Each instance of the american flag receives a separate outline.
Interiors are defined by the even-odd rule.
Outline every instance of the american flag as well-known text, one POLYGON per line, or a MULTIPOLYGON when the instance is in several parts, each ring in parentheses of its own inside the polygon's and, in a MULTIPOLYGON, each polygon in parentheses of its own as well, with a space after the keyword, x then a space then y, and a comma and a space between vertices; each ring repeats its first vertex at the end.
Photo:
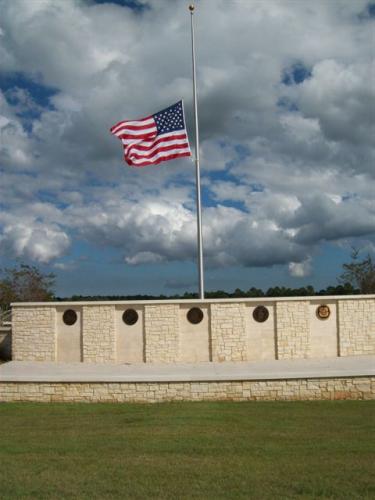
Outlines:
POLYGON ((158 164, 165 161, 177 158, 191 156, 187 133, 184 120, 183 102, 179 101, 171 106, 153 115, 137 120, 119 122, 110 129, 111 133, 119 138, 122 142, 124 150, 124 159, 130 166, 139 167, 158 164))

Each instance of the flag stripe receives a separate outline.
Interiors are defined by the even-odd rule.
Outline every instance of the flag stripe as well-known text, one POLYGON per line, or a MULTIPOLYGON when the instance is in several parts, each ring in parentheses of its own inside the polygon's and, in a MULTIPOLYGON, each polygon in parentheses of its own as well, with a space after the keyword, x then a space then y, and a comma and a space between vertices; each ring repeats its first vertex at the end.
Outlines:
POLYGON ((155 155, 161 152, 172 151, 177 151, 181 148, 188 148, 189 146, 187 142, 185 141, 184 143, 180 144, 174 144, 167 146, 158 147, 153 149, 151 152, 147 153, 138 154, 138 153, 132 151, 130 155, 128 155, 132 160, 137 159, 146 158, 144 159, 149 159, 155 157, 155 155))
MULTIPOLYGON (((122 142, 125 147, 132 144, 138 144, 144 146, 148 148, 154 145, 164 141, 169 141, 175 139, 187 139, 187 135, 186 132, 180 133, 184 131, 179 131, 177 132, 172 132, 160 135, 158 135, 155 139, 151 141, 145 140, 141 141, 139 138, 135 139, 136 138, 130 139, 123 139, 122 137, 122 142)), ((153 139, 153 137, 150 138, 153 139)))
POLYGON ((188 151, 170 155, 158 158, 158 159, 151 161, 143 161, 139 163, 131 162, 130 162, 126 160, 129 165, 132 166, 137 167, 141 167, 160 164, 161 162, 173 159, 175 159, 183 157, 187 157, 191 156, 190 148, 188 151))
POLYGON ((155 147, 149 151, 144 151, 140 150, 135 147, 128 151, 126 151, 126 155, 131 159, 136 158, 148 158, 152 157, 155 152, 162 151, 166 151, 174 149, 183 148, 187 148, 190 146, 186 140, 184 141, 173 142, 167 143, 163 143, 155 147))
POLYGON ((157 128, 153 125, 155 124, 144 124, 140 125, 125 125, 127 126, 123 129, 130 132, 131 134, 131 131, 135 131, 146 130, 150 128, 157 128))
POLYGON ((115 135, 120 138, 132 138, 132 137, 136 138, 146 136, 151 134, 155 135, 157 131, 157 127, 147 127, 146 129, 136 130, 121 129, 117 132, 113 135, 115 135))
MULTIPOLYGON (((153 141, 143 141, 139 143, 142 147, 143 148, 147 149, 152 146, 161 143, 159 142, 174 140, 187 139, 187 135, 184 131, 184 133, 179 132, 177 133, 172 133, 174 132, 166 134, 160 135, 159 135, 157 139, 153 141)), ((123 144, 129 144, 133 141, 127 140, 122 140, 123 144)), ((139 141, 134 141, 137 142, 139 141)))
POLYGON ((146 118, 141 120, 135 121, 122 121, 111 127, 110 132, 114 133, 120 128, 126 128, 126 126, 140 126, 154 124, 156 123, 152 117, 148 117, 146 118))
POLYGON ((119 128, 114 132, 111 133, 113 134, 120 138, 124 135, 140 135, 149 131, 157 132, 157 129, 154 123, 149 125, 143 126, 138 128, 132 127, 133 128, 122 127, 119 128))
POLYGON ((131 157, 129 158, 131 162, 135 164, 145 162, 152 162, 156 160, 157 159, 169 156, 175 154, 188 152, 190 148, 184 147, 186 148, 177 148, 166 151, 155 152, 150 158, 141 157, 139 158, 135 158, 131 157))
POLYGON ((119 137, 122 140, 123 144, 130 144, 140 142, 144 142, 142 141, 147 140, 154 139, 156 136, 156 130, 155 132, 151 132, 146 134, 136 136, 134 135, 125 134, 119 137))
POLYGON ((172 136, 171 138, 167 138, 153 141, 149 146, 145 146, 146 141, 138 142, 132 142, 125 146, 125 149, 128 154, 133 150, 150 152, 161 144, 169 145, 174 144, 183 144, 187 142, 187 138, 186 134, 181 134, 178 136, 172 136))

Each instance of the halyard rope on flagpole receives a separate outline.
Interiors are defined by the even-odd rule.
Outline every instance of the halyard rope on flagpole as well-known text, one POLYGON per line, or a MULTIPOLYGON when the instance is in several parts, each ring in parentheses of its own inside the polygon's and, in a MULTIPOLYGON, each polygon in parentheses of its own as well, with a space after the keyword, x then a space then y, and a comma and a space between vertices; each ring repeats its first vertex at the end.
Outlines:
POLYGON ((197 96, 196 75, 195 52, 194 29, 194 24, 193 20, 195 7, 192 3, 189 7, 189 9, 191 16, 191 29, 192 51, 193 90, 194 109, 195 121, 195 154, 196 176, 196 191, 197 213, 197 226, 198 260, 199 290, 199 298, 204 300, 204 283, 203 260, 203 250, 202 227, 201 204, 200 172, 199 138, 198 115, 197 96))

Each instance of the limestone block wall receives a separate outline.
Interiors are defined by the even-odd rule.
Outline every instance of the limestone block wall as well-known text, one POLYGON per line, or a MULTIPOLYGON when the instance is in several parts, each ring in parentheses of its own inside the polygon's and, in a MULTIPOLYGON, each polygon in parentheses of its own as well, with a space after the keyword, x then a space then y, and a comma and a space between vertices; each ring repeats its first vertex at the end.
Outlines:
POLYGON ((375 354, 375 303, 374 299, 359 299, 355 300, 345 300, 339 301, 338 323, 339 325, 339 345, 340 355, 344 356, 368 354, 375 354))
POLYGON ((67 383, 39 382, 33 383, 11 382, 0 382, 0 402, 18 402, 22 401, 51 402, 110 402, 157 403, 171 401, 206 401, 225 400, 233 401, 318 400, 375 400, 375 377, 363 377, 325 378, 282 380, 198 382, 173 382, 117 383, 113 382, 93 383, 67 383))
POLYGON ((149 305, 145 307, 145 356, 146 362, 164 362, 169 363, 177 362, 179 357, 179 304, 158 304, 156 305, 149 305))
POLYGON ((82 339, 83 361, 86 362, 99 363, 116 362, 116 346, 115 323, 115 305, 90 305, 88 306, 83 306, 82 311, 83 320, 82 323, 82 339))
POLYGON ((305 358, 309 357, 310 339, 309 306, 309 301, 287 301, 277 302, 276 306, 277 328, 277 355, 278 359, 288 359, 305 358))
POLYGON ((12 359, 18 361, 56 361, 56 310, 54 306, 44 306, 32 308, 14 308, 12 315, 12 359))
POLYGON ((104 302, 36 303, 14 304, 12 320, 12 359, 16 360, 106 363, 142 362, 153 363, 233 362, 363 355, 375 354, 375 296, 240 299, 229 299, 176 301, 104 302), (201 321, 191 323, 187 317, 191 308, 199 308, 202 313, 201 321), (123 315, 128 308, 137 311, 135 323, 126 324, 123 315), (74 324, 64 323, 64 314, 70 308, 76 312, 77 320, 74 324), (257 317, 256 310, 260 305, 268 309, 268 318, 257 317), (328 318, 318 314, 318 307, 324 304, 329 308, 328 318))
POLYGON ((245 303, 213 303, 211 306, 211 337, 212 361, 245 361, 247 358, 247 348, 246 321, 245 317, 246 313, 246 308, 245 303))

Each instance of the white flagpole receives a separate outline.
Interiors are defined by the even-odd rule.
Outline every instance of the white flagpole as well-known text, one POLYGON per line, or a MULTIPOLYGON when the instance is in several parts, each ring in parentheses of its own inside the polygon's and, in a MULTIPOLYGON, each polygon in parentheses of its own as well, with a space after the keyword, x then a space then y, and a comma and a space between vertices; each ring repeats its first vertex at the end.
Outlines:
POLYGON ((203 260, 202 222, 201 209, 201 199, 200 176, 200 166, 199 143, 198 111, 197 102, 196 70, 195 57, 194 25, 193 18, 195 9, 194 5, 190 5, 189 8, 191 16, 191 29, 192 51, 193 90, 194 107, 195 123, 195 154, 196 176, 196 192, 197 214, 197 232, 198 254, 198 264, 199 286, 199 298, 204 300, 204 283, 203 260))

